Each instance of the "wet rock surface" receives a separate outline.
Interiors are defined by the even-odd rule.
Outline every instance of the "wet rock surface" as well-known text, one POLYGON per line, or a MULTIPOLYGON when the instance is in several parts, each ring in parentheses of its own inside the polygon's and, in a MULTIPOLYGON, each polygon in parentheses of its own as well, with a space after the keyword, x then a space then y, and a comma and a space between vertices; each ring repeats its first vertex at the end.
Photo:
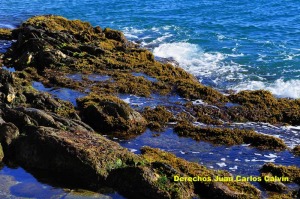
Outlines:
MULTIPOLYGON (((249 121, 299 125, 300 100, 277 99, 266 91, 244 91, 236 94, 224 95, 212 88, 202 85, 191 75, 180 68, 169 63, 162 63, 155 60, 152 53, 127 40, 122 32, 107 28, 103 30, 99 27, 92 27, 89 23, 76 20, 69 20, 58 16, 49 15, 30 18, 15 30, 0 30, 0 39, 12 39, 16 40, 4 55, 3 62, 7 67, 13 67, 18 71, 13 73, 0 69, 0 162, 5 155, 5 161, 13 161, 28 169, 48 171, 64 176, 91 188, 108 186, 131 198, 191 198, 201 196, 212 198, 260 198, 260 191, 248 182, 174 182, 174 176, 189 177, 198 176, 215 178, 216 176, 231 177, 230 172, 209 169, 196 163, 186 161, 166 152, 148 147, 143 148, 141 155, 133 154, 115 142, 106 138, 100 134, 125 137, 135 136, 144 132, 146 127, 160 131, 171 122, 178 122, 174 129, 178 135, 209 142, 219 145, 234 145, 247 144, 263 150, 284 150, 288 148, 281 139, 256 133, 250 130, 223 128, 225 123, 249 121), (185 102, 162 106, 135 108, 119 99, 120 94, 127 94, 148 98, 155 95, 178 96, 185 98, 185 102), (45 92, 39 92, 32 87, 32 81, 38 81, 49 87, 64 87, 84 93, 88 96, 77 99, 77 107, 69 102, 58 99, 45 92), (192 125, 193 121, 217 126, 203 128, 192 125), (69 74, 82 74, 80 81, 68 77, 69 74), (110 77, 99 81, 88 76, 95 75, 110 77)), ((262 175, 281 176, 289 176, 292 181, 299 184, 299 167, 285 167, 268 164, 261 169, 262 175)), ((281 192, 290 191, 283 183, 264 183, 267 190, 281 192)), ((297 146, 293 151, 297 154, 297 146)))
POLYGON ((135 132, 139 133, 144 131, 144 128, 146 124, 146 120, 142 117, 140 113, 130 108, 130 106, 118 98, 113 96, 103 96, 90 94, 89 96, 82 98, 78 99, 77 101, 80 114, 83 120, 84 121, 100 132, 109 132, 120 131, 127 132, 125 131, 131 132, 135 132))

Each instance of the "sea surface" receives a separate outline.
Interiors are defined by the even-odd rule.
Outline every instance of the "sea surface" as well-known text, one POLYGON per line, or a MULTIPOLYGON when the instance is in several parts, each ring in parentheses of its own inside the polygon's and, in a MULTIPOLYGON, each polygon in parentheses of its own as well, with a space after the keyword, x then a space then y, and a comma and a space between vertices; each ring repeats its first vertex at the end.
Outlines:
MULTIPOLYGON (((88 21, 93 25, 98 25, 103 28, 108 27, 123 31, 128 39, 137 43, 153 52, 156 57, 172 58, 183 68, 196 76, 202 84, 211 86, 223 92, 230 90, 238 91, 263 89, 271 91, 276 97, 300 98, 300 1, 282 0, 275 0, 271 1, 259 0, 246 1, 218 0, 213 1, 203 0, 139 0, 125 0, 121 1, 111 0, 50 0, 46 2, 39 0, 0 0, 0 27, 13 28, 19 26, 21 22, 34 15, 49 14, 61 15, 68 18, 88 21)), ((247 145, 231 146, 217 146, 204 142, 197 142, 189 138, 178 137, 173 131, 171 125, 163 132, 153 132, 148 130, 143 134, 130 140, 121 140, 117 138, 111 138, 135 153, 140 153, 140 148, 145 145, 171 152, 182 158, 202 164, 213 169, 225 169, 236 175, 259 175, 258 170, 264 163, 271 162, 278 164, 300 166, 300 160, 288 151, 279 152, 258 150, 247 145)), ((0 198, 125 198, 114 191, 104 192, 101 196, 91 192, 89 197, 80 195, 82 191, 52 182, 29 172, 20 167, 7 165, 0 167, 0 198)), ((242 128, 253 129, 257 132, 272 135, 283 139, 290 148, 300 144, 300 127, 286 126, 279 127, 264 123, 250 123, 242 123, 228 124, 230 128, 242 128)), ((175 96, 169 97, 154 95, 149 98, 144 98, 120 93, 120 98, 136 109, 161 104, 168 106, 175 106, 177 111, 186 100, 175 96)), ((76 98, 87 95, 88 91, 84 93, 65 88, 46 88, 41 82, 33 82, 33 87, 39 90, 49 92, 54 96, 71 102, 76 106, 76 98)), ((93 81, 104 81, 109 80, 110 76, 102 76, 92 75, 88 78, 93 81)), ((4 52, 10 43, 6 41, 0 41, 0 53, 4 52)), ((69 78, 81 81, 81 74, 70 74, 69 78)), ((135 76, 142 76, 138 72, 135 76)), ((150 81, 156 81, 153 77, 150 81)))
POLYGON ((128 39, 135 41, 152 50, 157 57, 173 57, 183 68, 197 76, 200 82, 223 91, 230 89, 237 91, 249 89, 253 90, 262 89, 270 90, 274 95, 281 97, 300 98, 300 14, 300 1, 284 0, 254 0, 250 1, 246 0, 235 1, 231 0, 142 0, 125 0, 121 1, 111 0, 51 0, 47 1, 37 0, 0 0, 0 27, 16 27, 24 20, 31 16, 43 14, 55 14, 64 16, 68 18, 85 20, 102 27, 109 27, 124 31, 128 39))

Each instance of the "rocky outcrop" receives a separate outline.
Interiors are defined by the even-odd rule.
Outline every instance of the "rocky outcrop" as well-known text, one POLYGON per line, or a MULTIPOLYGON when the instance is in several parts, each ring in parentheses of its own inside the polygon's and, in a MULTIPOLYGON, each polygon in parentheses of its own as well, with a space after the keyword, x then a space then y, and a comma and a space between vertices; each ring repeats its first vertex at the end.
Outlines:
POLYGON ((23 131, 24 135, 19 139, 15 149, 16 155, 16 160, 27 168, 34 168, 48 170, 65 175, 74 176, 74 178, 90 185, 103 182, 112 170, 130 165, 135 165, 139 158, 118 145, 118 144, 92 132, 78 131, 73 132, 60 130, 49 127, 42 127, 28 126, 23 131))
POLYGON ((100 132, 113 132, 117 131, 126 132, 138 132, 136 133, 143 132, 146 125, 146 120, 138 112, 133 110, 130 106, 121 100, 116 97, 112 96, 103 96, 92 94, 88 96, 83 98, 78 99, 77 101, 80 114, 83 120, 84 121, 100 132))

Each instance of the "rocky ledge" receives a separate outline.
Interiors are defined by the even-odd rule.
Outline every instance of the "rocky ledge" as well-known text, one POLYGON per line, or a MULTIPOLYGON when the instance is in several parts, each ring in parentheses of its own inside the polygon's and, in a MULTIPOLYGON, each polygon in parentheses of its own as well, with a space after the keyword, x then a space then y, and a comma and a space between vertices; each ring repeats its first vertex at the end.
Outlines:
POLYGON ((198 164, 186 161, 166 152, 148 147, 143 147, 141 155, 133 154, 115 142, 106 138, 100 134, 110 134, 115 136, 130 137, 143 133, 146 128, 162 129, 170 122, 177 122, 176 131, 180 136, 186 136, 216 144, 231 145, 246 143, 263 150, 285 150, 287 147, 281 139, 256 133, 252 131, 226 128, 221 126, 217 128, 202 128, 194 126, 193 122, 202 122, 208 124, 221 125, 225 122, 244 122, 248 121, 267 122, 274 124, 299 124, 300 100, 276 99, 268 91, 244 91, 236 94, 224 95, 213 89, 200 84, 194 77, 178 67, 171 64, 156 61, 152 53, 127 40, 121 32, 107 28, 93 27, 88 23, 77 20, 68 20, 59 16, 48 15, 30 18, 19 27, 13 30, 0 30, 0 39, 11 39, 16 40, 2 58, 1 63, 8 67, 14 67, 17 71, 13 73, 0 69, 0 161, 16 163, 28 169, 48 171, 68 178, 78 182, 78 186, 88 187, 92 189, 104 186, 112 187, 126 196, 134 198, 191 198, 200 196, 214 198, 260 198, 260 191, 248 182, 180 181, 174 181, 174 175, 185 178, 197 176, 201 177, 233 177, 228 171, 212 170, 198 164), (174 111, 171 107, 159 106, 154 108, 146 107, 142 110, 135 110, 117 97, 121 94, 130 94, 142 97, 150 97, 154 94, 165 96, 179 95, 188 101, 179 108, 184 111, 174 111), (37 91, 32 86, 32 81, 38 81, 49 87, 63 87, 85 92, 88 88, 89 96, 77 99, 77 106, 65 101, 54 98, 49 94, 37 91), (108 76, 109 80, 93 81, 87 77, 92 74, 108 76), (78 73, 82 75, 80 81, 67 77, 78 73), (197 105, 190 102, 201 99, 205 103, 197 105), (229 102, 237 106, 226 106, 229 102))

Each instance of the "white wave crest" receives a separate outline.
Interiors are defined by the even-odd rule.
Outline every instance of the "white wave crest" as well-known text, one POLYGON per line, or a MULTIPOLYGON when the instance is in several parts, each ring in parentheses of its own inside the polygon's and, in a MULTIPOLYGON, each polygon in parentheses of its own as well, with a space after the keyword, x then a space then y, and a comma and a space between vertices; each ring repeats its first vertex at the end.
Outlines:
POLYGON ((235 73, 243 69, 237 64, 232 62, 228 64, 225 64, 224 59, 230 55, 223 54, 219 52, 205 52, 197 45, 184 42, 177 42, 175 43, 170 43, 162 44, 157 47, 153 50, 154 55, 158 57, 168 58, 172 57, 176 61, 177 61, 182 68, 196 76, 213 78, 216 82, 221 80, 228 79, 241 78, 235 73))
POLYGON ((231 89, 238 91, 245 90, 258 90, 262 89, 264 90, 268 90, 273 94, 278 97, 279 97, 300 98, 300 80, 294 80, 284 81, 283 79, 279 79, 272 83, 268 83, 259 81, 250 81, 241 83, 231 89))

